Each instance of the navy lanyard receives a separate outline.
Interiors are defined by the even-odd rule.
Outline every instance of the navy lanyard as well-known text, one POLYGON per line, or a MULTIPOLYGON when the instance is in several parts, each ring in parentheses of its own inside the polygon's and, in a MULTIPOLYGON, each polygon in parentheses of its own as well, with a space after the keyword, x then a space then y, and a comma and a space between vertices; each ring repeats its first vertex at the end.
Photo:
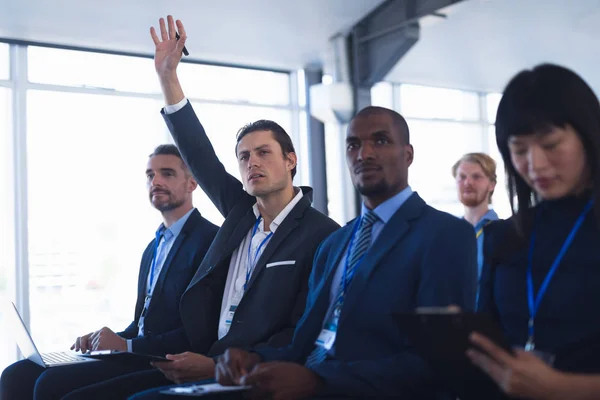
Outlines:
POLYGON ((365 257, 366 253, 359 259, 353 269, 349 273, 348 271, 350 256, 354 245, 355 237, 357 233, 362 222, 362 215, 358 220, 354 227, 350 242, 348 248, 344 268, 344 274, 342 278, 342 290, 339 302, 343 303, 345 295, 347 291, 348 287, 352 280, 354 275, 357 268, 365 257))
POLYGON ((258 229, 259 224, 262 218, 263 217, 259 216, 255 224, 253 229, 251 239, 248 248, 248 261, 246 271, 246 280, 244 286, 244 290, 246 290, 249 281, 255 266, 261 249, 265 244, 269 240, 273 234, 273 232, 270 232, 265 239, 261 242, 257 248, 253 259, 251 259, 252 240, 258 229))
POLYGON ((531 235, 528 258, 527 283, 529 314, 528 330, 529 336, 525 349, 531 351, 535 349, 534 338, 534 321, 542 299, 545 294, 550 283, 559 265, 571 244, 576 234, 580 228, 587 214, 592 207, 594 201, 590 200, 576 221, 572 229, 555 259, 540 288, 534 299, 534 292, 532 272, 532 263, 535 240, 535 225, 531 235))
POLYGON ((163 228, 161 227, 156 231, 155 238, 156 236, 155 245, 155 250, 153 259, 151 265, 150 275, 150 279, 147 290, 147 294, 150 295, 152 291, 153 286, 156 261, 158 257, 159 249, 159 245, 161 238, 163 235, 163 228))

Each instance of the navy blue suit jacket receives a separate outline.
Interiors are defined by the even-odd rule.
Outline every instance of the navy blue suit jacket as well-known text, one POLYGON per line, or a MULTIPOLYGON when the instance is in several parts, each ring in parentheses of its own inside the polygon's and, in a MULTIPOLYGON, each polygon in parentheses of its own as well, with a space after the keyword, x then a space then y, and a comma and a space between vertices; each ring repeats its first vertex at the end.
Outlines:
MULTIPOLYGON (((173 342, 181 343, 180 332, 182 325, 179 309, 181 297, 202 261, 218 230, 218 227, 202 217, 198 210, 193 210, 173 245, 166 259, 157 281, 144 323, 144 337, 138 337, 138 324, 145 300, 147 279, 155 251, 155 240, 151 241, 143 253, 138 281, 138 295, 135 310, 134 319, 130 325, 119 335, 127 339, 132 339, 132 347, 134 352, 162 355, 178 350, 173 348, 173 342)), ((182 351, 189 347, 182 343, 182 351)))
MULTIPOLYGON (((312 368, 325 382, 323 395, 373 397, 400 396, 404 399, 437 399, 446 398, 437 385, 425 362, 415 351, 393 314, 414 312, 416 307, 457 305, 468 311, 473 310, 477 283, 476 243, 472 227, 466 222, 428 206, 415 192, 389 220, 357 269, 346 298, 340 317, 335 345, 335 356, 312 368)), ((314 343, 319 334, 330 303, 330 291, 335 271, 348 245, 356 219, 325 240, 317 253, 310 281, 307 305, 303 316, 296 329, 291 346, 281 349, 256 349, 265 361, 284 360, 303 363, 314 348, 314 343)))

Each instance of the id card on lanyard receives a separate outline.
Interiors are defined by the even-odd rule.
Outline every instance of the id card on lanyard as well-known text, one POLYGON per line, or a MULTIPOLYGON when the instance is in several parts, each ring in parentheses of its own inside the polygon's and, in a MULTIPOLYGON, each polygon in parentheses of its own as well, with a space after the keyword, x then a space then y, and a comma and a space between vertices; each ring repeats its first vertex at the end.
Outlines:
POLYGON ((362 216, 357 222, 354 228, 348 248, 344 265, 344 272, 341 278, 341 290, 337 298, 333 308, 330 312, 322 329, 321 332, 315 342, 315 345, 322 347, 329 351, 335 342, 341 310, 343 305, 348 287, 353 278, 355 271, 362 261, 364 256, 358 260, 356 265, 353 270, 349 272, 348 269, 350 257, 357 232, 362 221, 362 216))
MULTIPOLYGON (((252 257, 252 242, 255 235, 258 230, 259 225, 262 218, 260 215, 256 221, 253 228, 249 244, 248 245, 246 272, 245 282, 243 288, 245 292, 259 257, 262 249, 272 236, 274 232, 270 232, 260 243, 254 253, 254 257, 252 257)), ((231 326, 234 315, 242 299, 243 293, 238 294, 234 294, 226 316, 225 323, 228 328, 231 326)))
POLYGON ((590 200, 587 204, 578 218, 550 268, 538 291, 537 296, 534 294, 532 266, 533 252, 535 244, 535 223, 532 230, 528 255, 527 278, 527 295, 529 312, 528 329, 528 339, 524 350, 537 353, 545 359, 554 357, 541 352, 537 351, 535 345, 535 318, 541 302, 558 267, 584 221, 587 214, 591 209, 594 201, 590 200))

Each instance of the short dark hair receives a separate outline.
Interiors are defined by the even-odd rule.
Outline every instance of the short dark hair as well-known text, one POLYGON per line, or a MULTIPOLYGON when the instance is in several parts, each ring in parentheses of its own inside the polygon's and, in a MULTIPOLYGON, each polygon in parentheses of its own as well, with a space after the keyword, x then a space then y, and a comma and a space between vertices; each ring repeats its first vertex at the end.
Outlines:
POLYGON ((385 114, 389 116, 392 120, 393 124, 397 127, 405 144, 410 144, 410 134, 408 125, 405 119, 397 112, 393 110, 387 108, 376 106, 367 106, 358 112, 353 119, 353 120, 360 117, 368 117, 372 115, 381 114, 385 114))
POLYGON ((190 172, 178 149, 174 144, 163 144, 156 147, 153 152, 149 156, 149 158, 160 155, 172 155, 178 157, 182 163, 182 167, 186 172, 190 172))
MULTIPOLYGON (((238 131, 236 139, 236 157, 237 155, 237 147, 242 139, 249 134, 258 131, 268 131, 272 132, 273 137, 279 144, 285 157, 290 153, 295 153, 294 146, 290 136, 288 134, 280 125, 273 121, 269 120, 259 120, 245 125, 238 131)), ((295 165, 291 172, 293 179, 297 170, 295 165)))
POLYGON ((589 85, 576 73, 559 65, 543 64, 529 70, 523 70, 511 79, 506 88, 498 107, 496 119, 496 141, 505 165, 512 211, 516 216, 521 232, 526 231, 532 218, 531 211, 536 202, 535 193, 517 172, 512 163, 509 148, 509 137, 548 132, 553 127, 564 127, 569 124, 574 130, 583 144, 593 183, 594 212, 600 226, 600 103, 589 85), (515 195, 517 204, 513 204, 515 195))

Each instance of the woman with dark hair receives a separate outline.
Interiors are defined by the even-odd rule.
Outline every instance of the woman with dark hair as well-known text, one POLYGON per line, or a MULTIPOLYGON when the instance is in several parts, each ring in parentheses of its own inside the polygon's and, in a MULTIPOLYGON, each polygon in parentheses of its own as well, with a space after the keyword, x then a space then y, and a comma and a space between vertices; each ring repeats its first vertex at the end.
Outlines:
POLYGON ((478 310, 495 315, 509 343, 515 350, 510 354, 481 335, 473 333, 471 340, 478 347, 468 350, 468 356, 511 397, 534 399, 600 399, 600 374, 600 351, 600 198, 600 103, 590 87, 575 73, 565 68, 553 65, 541 65, 533 69, 520 72, 509 83, 499 104, 496 121, 496 140, 506 168, 513 215, 509 220, 492 223, 485 229, 484 260, 478 310))

